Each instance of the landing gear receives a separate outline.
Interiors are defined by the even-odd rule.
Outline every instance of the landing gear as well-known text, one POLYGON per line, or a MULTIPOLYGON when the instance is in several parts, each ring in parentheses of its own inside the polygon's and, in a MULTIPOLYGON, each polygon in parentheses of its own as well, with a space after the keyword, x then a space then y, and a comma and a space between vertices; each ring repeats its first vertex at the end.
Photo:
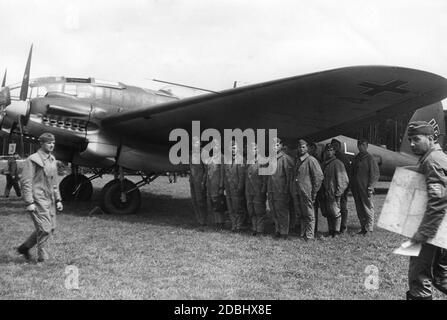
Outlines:
POLYGON ((90 179, 85 176, 81 174, 70 174, 63 179, 60 184, 59 187, 62 199, 65 201, 71 201, 75 200, 86 201, 90 200, 93 193, 93 187, 90 179))
POLYGON ((127 179, 121 182, 120 179, 115 179, 106 184, 101 192, 102 196, 101 201, 101 207, 105 212, 109 214, 120 215, 124 215, 133 214, 137 212, 140 207, 141 203, 141 194, 136 184, 127 179))
POLYGON ((142 179, 136 183, 124 178, 124 172, 120 167, 118 177, 106 184, 101 191, 100 207, 108 214, 123 215, 134 214, 138 211, 141 205, 141 194, 139 188, 144 185, 148 184, 160 175, 154 174, 149 177, 142 173, 139 173, 142 179))
POLYGON ((92 182, 95 179, 102 177, 103 174, 110 172, 112 168, 105 168, 95 171, 93 175, 89 177, 79 173, 78 166, 72 164, 72 173, 64 178, 59 185, 61 196, 64 201, 87 201, 91 199, 93 193, 93 189, 92 182))

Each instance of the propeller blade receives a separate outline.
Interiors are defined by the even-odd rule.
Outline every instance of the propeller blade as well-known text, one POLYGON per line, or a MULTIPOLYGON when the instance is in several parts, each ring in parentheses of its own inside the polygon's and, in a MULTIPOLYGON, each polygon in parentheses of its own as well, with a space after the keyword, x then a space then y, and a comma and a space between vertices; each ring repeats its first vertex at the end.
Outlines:
POLYGON ((2 83, 2 87, 5 87, 6 85, 6 78, 7 74, 7 70, 6 68, 4 75, 2 83))
POLYGON ((24 101, 27 99, 29 83, 30 71, 31 61, 33 45, 31 45, 31 46, 27 62, 24 75, 23 78, 20 94, 20 100, 24 101))
POLYGON ((19 127, 20 135, 20 139, 21 145, 20 149, 21 153, 20 155, 23 159, 24 157, 24 145, 23 130, 22 121, 22 117, 20 114, 17 118, 19 127))

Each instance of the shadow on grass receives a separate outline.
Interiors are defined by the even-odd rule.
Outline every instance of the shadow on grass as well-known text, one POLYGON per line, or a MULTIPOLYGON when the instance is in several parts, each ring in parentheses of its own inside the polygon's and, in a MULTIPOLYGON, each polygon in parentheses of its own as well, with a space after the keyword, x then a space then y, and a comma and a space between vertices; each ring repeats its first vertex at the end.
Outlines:
POLYGON ((7 254, 1 254, 0 257, 0 265, 5 265, 14 263, 15 264, 29 264, 30 262, 26 260, 21 256, 17 254, 16 256, 12 256, 7 254))
POLYGON ((25 212, 25 205, 24 201, 20 198, 16 197, 12 197, 8 198, 1 197, 0 200, 0 214, 6 216, 10 215, 14 215, 18 213, 20 214, 24 214, 25 212))
MULTIPOLYGON (((100 214, 96 213, 92 216, 106 220, 113 220, 132 223, 144 223, 156 225, 166 225, 179 226, 193 229, 196 225, 190 198, 177 198, 171 195, 159 194, 154 194, 140 189, 142 202, 140 208, 136 214, 130 215, 118 215, 100 214)), ((90 216, 90 212, 96 207, 100 206, 100 191, 95 189, 92 200, 85 202, 68 202, 64 203, 64 212, 61 214, 66 214, 78 216, 90 216)))

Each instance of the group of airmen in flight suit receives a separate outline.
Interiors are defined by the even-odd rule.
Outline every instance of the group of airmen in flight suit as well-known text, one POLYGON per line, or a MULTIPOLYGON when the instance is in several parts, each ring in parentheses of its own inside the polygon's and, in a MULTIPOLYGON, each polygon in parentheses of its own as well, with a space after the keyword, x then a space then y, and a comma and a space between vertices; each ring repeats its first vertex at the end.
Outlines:
MULTIPOLYGON (((363 139, 358 141, 359 152, 351 164, 342 151, 340 141, 334 139, 325 146, 323 155, 319 157, 315 143, 310 145, 303 139, 298 140, 298 153, 296 159, 288 151, 287 146, 277 137, 275 144, 277 163, 276 169, 272 175, 260 175, 259 170, 262 163, 255 142, 249 147, 255 156, 255 162, 251 164, 244 162, 240 165, 234 161, 230 164, 224 164, 223 156, 218 152, 205 163, 198 161, 190 161, 190 182, 192 201, 196 219, 201 228, 207 225, 207 220, 212 220, 218 230, 224 229, 227 210, 232 232, 242 232, 247 217, 252 235, 264 234, 267 217, 267 203, 274 225, 273 237, 287 239, 290 231, 294 230, 306 240, 314 239, 318 228, 318 207, 328 222, 329 236, 335 237, 347 230, 347 194, 349 186, 354 198, 361 227, 359 234, 365 235, 373 231, 374 219, 374 208, 372 199, 375 185, 380 175, 378 166, 372 155, 367 152, 368 142, 363 139)), ((241 149, 233 142, 232 149, 233 159, 241 149)))

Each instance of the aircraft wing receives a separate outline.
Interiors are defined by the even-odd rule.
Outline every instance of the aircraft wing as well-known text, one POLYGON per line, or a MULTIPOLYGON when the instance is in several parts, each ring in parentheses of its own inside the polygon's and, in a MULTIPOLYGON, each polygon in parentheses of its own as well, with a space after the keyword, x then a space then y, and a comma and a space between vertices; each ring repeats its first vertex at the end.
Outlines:
POLYGON ((160 144, 167 144, 170 131, 179 127, 191 132, 191 121, 200 120, 201 129, 214 128, 219 130, 237 128, 270 129, 278 129, 278 136, 293 139, 301 137, 316 141, 337 135, 345 131, 379 118, 386 118, 401 113, 412 111, 441 100, 447 97, 447 80, 438 75, 418 70, 399 67, 377 66, 357 66, 337 69, 300 76, 292 77, 224 91, 216 94, 207 94, 167 103, 149 106, 136 110, 122 112, 111 115, 101 121, 103 129, 115 134, 142 141, 160 144))

